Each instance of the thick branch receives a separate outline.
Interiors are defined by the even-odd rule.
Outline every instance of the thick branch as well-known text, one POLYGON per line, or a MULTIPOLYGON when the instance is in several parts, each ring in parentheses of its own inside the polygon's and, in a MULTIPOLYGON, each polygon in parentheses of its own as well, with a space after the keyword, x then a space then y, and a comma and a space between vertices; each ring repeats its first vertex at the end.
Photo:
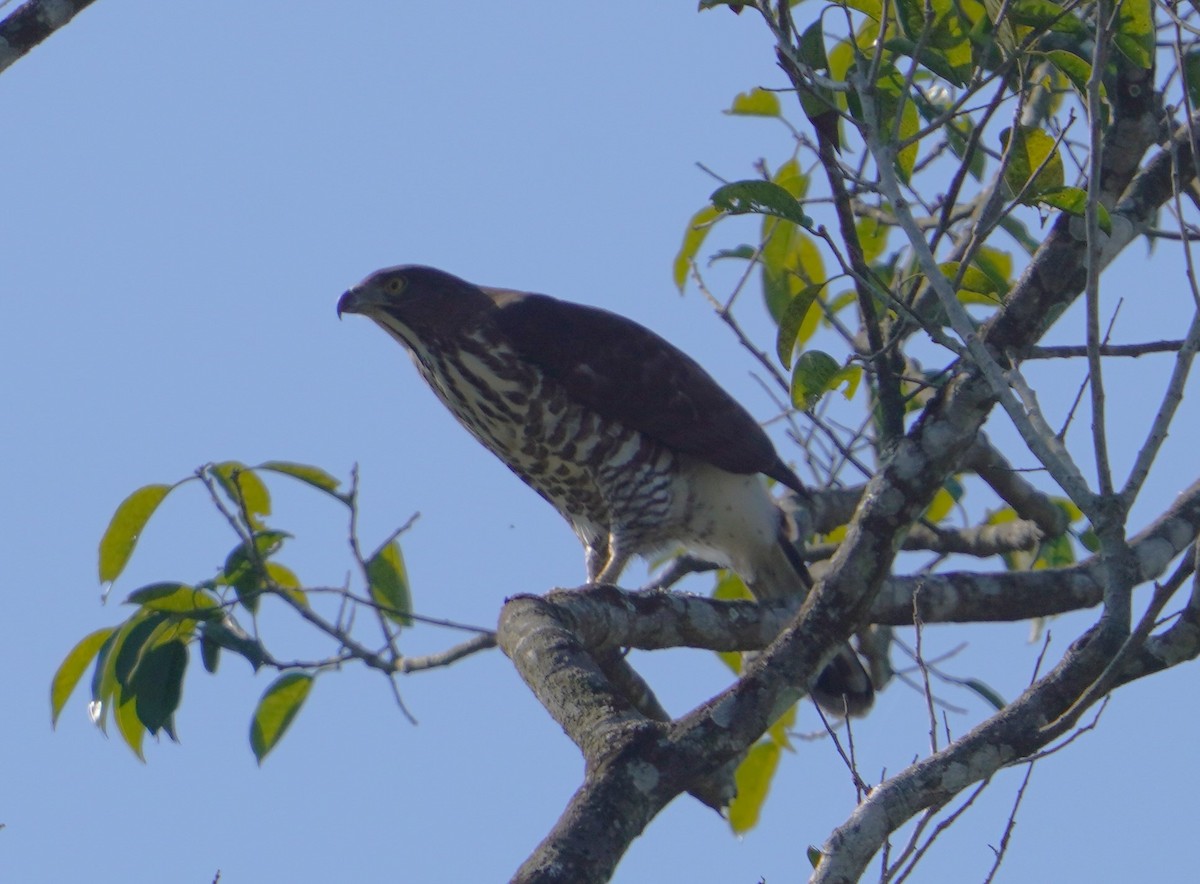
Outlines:
POLYGON ((94 0, 30 0, 0 22, 0 73, 6 69, 61 27, 65 26, 75 15, 91 4, 94 0))

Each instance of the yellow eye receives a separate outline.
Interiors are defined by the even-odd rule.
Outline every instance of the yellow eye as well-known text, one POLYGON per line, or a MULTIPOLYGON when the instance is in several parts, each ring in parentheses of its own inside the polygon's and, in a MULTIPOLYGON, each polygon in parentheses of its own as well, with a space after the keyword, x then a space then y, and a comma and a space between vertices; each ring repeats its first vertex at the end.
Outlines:
POLYGON ((386 284, 386 289, 389 294, 396 295, 402 293, 407 284, 403 277, 391 277, 386 284))

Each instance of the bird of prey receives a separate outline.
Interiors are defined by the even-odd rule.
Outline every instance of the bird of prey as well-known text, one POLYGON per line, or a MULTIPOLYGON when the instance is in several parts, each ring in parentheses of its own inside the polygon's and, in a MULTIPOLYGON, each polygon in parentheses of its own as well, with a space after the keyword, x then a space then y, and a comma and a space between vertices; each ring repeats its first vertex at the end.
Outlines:
MULTIPOLYGON (((411 355, 420 373, 446 407, 483 444, 566 518, 583 544, 589 583, 614 583, 630 559, 681 546, 707 560, 736 571, 759 600, 806 594, 812 583, 789 534, 789 523, 759 478, 768 476, 807 499, 809 492, 780 457, 757 421, 692 359, 652 331, 617 314, 536 294, 478 286, 431 267, 402 266, 380 270, 340 296, 337 312, 364 314, 395 338, 411 355)), ((874 700, 871 681, 854 652, 845 645, 810 687, 813 697, 834 713, 862 714, 874 700)))

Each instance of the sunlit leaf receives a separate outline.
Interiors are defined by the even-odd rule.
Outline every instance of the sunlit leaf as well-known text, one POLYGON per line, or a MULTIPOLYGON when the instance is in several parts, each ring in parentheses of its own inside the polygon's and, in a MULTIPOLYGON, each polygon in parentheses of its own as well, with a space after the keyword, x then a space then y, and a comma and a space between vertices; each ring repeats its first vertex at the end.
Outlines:
POLYGON ((1117 7, 1119 17, 1116 34, 1112 37, 1115 46, 1131 61, 1143 69, 1148 69, 1152 66, 1155 49, 1155 38, 1152 0, 1122 0, 1117 7))
POLYGON ((136 698, 132 693, 127 695, 119 689, 113 695, 114 702, 113 715, 120 735, 141 762, 145 762, 142 747, 146 731, 137 715, 136 698))
POLYGON ((1011 286, 1011 281, 1013 270, 1013 260, 1011 254, 990 246, 983 246, 976 251, 972 264, 986 275, 991 280, 997 294, 1002 295, 1007 294, 1011 286))
POLYGON ((762 116, 779 116, 781 109, 778 97, 775 93, 757 87, 747 92, 741 93, 735 97, 730 108, 725 113, 733 115, 762 116))
POLYGON ((244 509, 250 518, 251 524, 259 525, 258 517, 271 514, 270 495, 265 485, 253 470, 241 463, 234 461, 226 461, 212 466, 211 471, 213 475, 234 504, 244 509))
POLYGON ((964 293, 968 293, 985 296, 984 303, 997 304, 1003 291, 988 274, 974 266, 961 267, 960 262, 944 262, 939 266, 944 276, 953 283, 960 275, 957 288, 960 300, 970 300, 963 297, 964 293))
POLYGON ((239 544, 227 557, 224 565, 221 581, 234 588, 240 602, 253 612, 257 610, 258 594, 263 588, 269 572, 264 569, 268 558, 280 549, 284 541, 292 535, 282 531, 269 530, 258 532, 254 537, 253 553, 246 543, 239 544))
POLYGON ((1072 524, 1083 519, 1084 515, 1080 507, 1068 498, 1056 496, 1051 499, 1055 506, 1062 511, 1067 518, 1067 523, 1072 524))
POLYGON ((204 619, 214 616, 220 616, 219 600, 207 592, 185 584, 166 582, 149 585, 136 590, 126 598, 125 603, 139 605, 148 610, 185 614, 197 619, 204 619))
POLYGON ((101 539, 99 549, 99 578, 102 583, 113 582, 124 569, 148 520, 174 486, 162 484, 152 484, 140 488, 131 494, 119 505, 101 539))
POLYGON ((738 834, 746 833, 756 825, 776 771, 781 753, 780 745, 772 741, 760 741, 750 748, 744 760, 738 765, 735 775, 737 795, 728 807, 728 820, 733 831, 738 834))
MULTIPOLYGON (((1077 217, 1085 217, 1086 213, 1087 196, 1086 191, 1080 188, 1067 186, 1041 192, 1037 196, 1037 202, 1060 210, 1077 217)), ((1111 234, 1112 230, 1111 216, 1102 204, 1097 203, 1097 221, 1099 229, 1107 234, 1111 234)))
POLYGON ((722 217, 722 212, 711 204, 704 207, 694 214, 686 226, 682 245, 673 262, 673 279, 677 288, 682 292, 685 286, 690 268, 700 248, 714 223, 722 217))
POLYGON ((1075 551, 1068 533, 1060 536, 1045 540, 1041 543, 1038 557, 1034 565, 1035 570, 1047 568, 1062 568, 1074 564, 1076 560, 1075 551))
POLYGON ((841 367, 830 355, 818 350, 807 350, 797 358, 792 374, 791 397, 796 407, 805 410, 812 410, 823 394, 832 388, 841 367))
POLYGON ((1004 179, 1011 196, 1020 195, 1021 201, 1031 205, 1037 201, 1040 195, 1063 187, 1063 164, 1053 137, 1036 127, 1022 126, 1002 131, 999 138, 1008 152, 1009 163, 1005 171, 1004 179))
MULTIPOLYGON (((752 600, 753 596, 749 591, 742 578, 732 571, 728 570, 718 571, 718 579, 712 594, 713 599, 730 601, 735 600, 752 600)), ((717 652, 718 657, 736 676, 741 674, 743 656, 741 652, 731 651, 729 652, 717 652)))
POLYGON ((955 504, 955 498, 944 488, 939 488, 924 515, 924 519, 934 524, 938 524, 949 515, 955 504))
POLYGON ((265 470, 289 476, 320 490, 328 493, 340 500, 346 500, 338 491, 340 482, 327 472, 316 466, 276 460, 271 460, 258 465, 255 469, 260 470, 265 470))
MULTIPOLYGON (((1087 28, 1081 20, 1051 0, 1017 0, 1008 7, 1008 21, 1038 30, 1051 30, 1079 36, 1086 36, 1087 28)), ((1022 29, 1022 36, 1028 32, 1022 29)))
MULTIPOLYGON (((1092 68, 1089 62, 1066 50, 1056 49, 1042 53, 1069 81, 1082 100, 1087 101, 1088 83, 1091 77, 1092 68)), ((1107 101, 1107 92, 1102 82, 1100 88, 1102 101, 1107 101)))
POLYGON ((783 749, 791 751, 792 747, 789 733, 795 725, 799 704, 795 703, 771 725, 767 732, 768 737, 783 749))
POLYGON ((863 218, 856 223, 856 230, 863 253, 864 260, 869 264, 875 262, 885 251, 891 226, 871 218, 863 218))
POLYGON ((300 710, 312 687, 313 677, 306 673, 294 672, 283 675, 270 685, 260 700, 252 719, 250 734, 251 748, 259 764, 276 745, 285 733, 300 710))
POLYGON ((389 620, 402 626, 411 626, 412 622, 410 615, 412 608, 410 587, 399 543, 393 540, 373 555, 367 563, 367 572, 371 597, 389 620))
POLYGON ((804 213, 800 203, 785 189, 775 182, 752 179, 725 184, 709 196, 714 207, 730 215, 751 214, 761 214, 781 218, 802 226, 811 225, 812 219, 804 213))
POLYGON ((115 632, 115 628, 109 627, 96 630, 78 642, 61 663, 52 680, 50 696, 51 700, 52 727, 56 726, 57 720, 68 699, 88 666, 97 656, 103 646, 115 632))

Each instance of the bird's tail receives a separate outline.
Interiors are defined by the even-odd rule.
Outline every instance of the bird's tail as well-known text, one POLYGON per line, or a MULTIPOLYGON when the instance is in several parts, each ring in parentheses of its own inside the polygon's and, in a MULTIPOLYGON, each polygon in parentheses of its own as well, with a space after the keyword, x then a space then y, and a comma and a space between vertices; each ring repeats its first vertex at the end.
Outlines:
MULTIPOLYGON (((809 685, 810 696, 827 712, 839 716, 863 716, 873 705, 875 691, 871 678, 859 657, 848 644, 842 644, 836 650, 832 659, 809 685)), ((814 584, 798 550, 782 528, 777 543, 755 569, 754 578, 748 585, 755 597, 760 600, 807 594, 814 584)))

